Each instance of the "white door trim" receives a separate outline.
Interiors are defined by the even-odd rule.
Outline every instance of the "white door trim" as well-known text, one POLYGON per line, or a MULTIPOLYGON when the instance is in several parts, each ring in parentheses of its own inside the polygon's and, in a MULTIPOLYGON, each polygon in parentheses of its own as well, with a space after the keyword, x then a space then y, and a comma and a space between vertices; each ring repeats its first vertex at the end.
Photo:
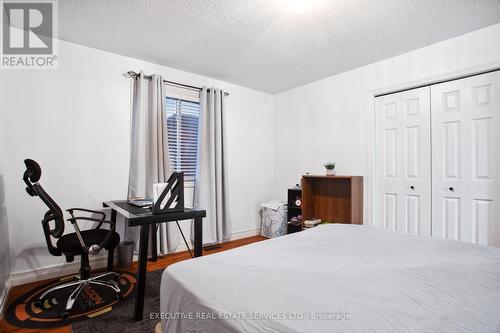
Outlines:
POLYGON ((396 92, 439 83, 482 74, 488 72, 500 70, 500 62, 493 62, 487 64, 476 66, 472 66, 467 68, 432 76, 422 79, 404 82, 403 83, 383 88, 377 88, 368 92, 367 103, 368 103, 369 131, 368 137, 370 141, 367 145, 369 148, 368 155, 368 181, 365 182, 366 189, 365 193, 369 197, 364 200, 366 208, 364 216, 364 224, 372 226, 374 198, 374 183, 375 163, 376 159, 375 152, 375 137, 376 133, 375 112, 375 98, 380 95, 393 93, 396 92))

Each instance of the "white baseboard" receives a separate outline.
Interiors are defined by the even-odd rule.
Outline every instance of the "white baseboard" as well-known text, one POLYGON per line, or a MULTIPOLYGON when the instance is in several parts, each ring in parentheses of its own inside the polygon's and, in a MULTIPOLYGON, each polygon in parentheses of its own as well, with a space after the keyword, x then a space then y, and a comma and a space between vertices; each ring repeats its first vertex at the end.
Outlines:
POLYGON ((11 274, 7 280, 5 284, 3 290, 1 295, 0 293, 0 319, 4 319, 4 310, 5 312, 8 296, 13 285, 12 274, 11 274))
POLYGON ((243 238, 251 237, 253 236, 260 235, 261 229, 260 227, 255 227, 257 228, 252 228, 246 229, 232 233, 231 240, 235 240, 243 238))
MULTIPOLYGON (((75 258, 75 261, 71 263, 61 263, 40 268, 34 270, 18 272, 12 274, 13 286, 16 286, 37 281, 48 279, 52 279, 67 275, 78 274, 80 267, 80 262, 79 258, 75 258)), ((100 256, 98 257, 91 257, 89 261, 93 270, 106 267, 107 263, 107 256, 100 256)), ((116 255, 115 257, 115 263, 116 261, 116 255)))
MULTIPOLYGON (((80 268, 80 261, 75 257, 75 262, 69 263, 61 263, 40 268, 33 270, 13 273, 11 276, 11 286, 16 286, 37 281, 48 279, 52 279, 67 275, 77 274, 80 268)), ((260 227, 255 228, 250 228, 234 232, 231 237, 231 240, 235 240, 253 236, 260 234, 260 227)), ((90 257, 90 265, 93 270, 106 267, 107 261, 107 256, 90 257)), ((178 252, 187 250, 187 247, 183 243, 173 252, 178 252)), ((137 255, 134 255, 133 261, 137 261, 137 255)), ((117 259, 115 255, 115 263, 117 259)))
MULTIPOLYGON (((261 227, 256 227, 258 228, 251 228, 242 230, 235 232, 233 232, 229 241, 236 240, 253 236, 260 235, 261 227)), ((169 253, 174 253, 183 251, 187 251, 188 249, 183 241, 181 241, 179 245, 176 249, 175 251, 169 253)), ((188 237, 188 242, 191 249, 192 251, 193 249, 193 244, 188 237)), ((134 255, 134 261, 137 260, 137 255, 134 255)))

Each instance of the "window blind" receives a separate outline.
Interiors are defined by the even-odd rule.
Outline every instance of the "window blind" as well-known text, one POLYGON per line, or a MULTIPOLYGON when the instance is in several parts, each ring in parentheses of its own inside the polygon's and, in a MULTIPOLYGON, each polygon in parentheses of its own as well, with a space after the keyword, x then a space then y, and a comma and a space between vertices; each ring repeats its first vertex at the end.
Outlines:
POLYGON ((199 103, 168 97, 166 99, 167 126, 170 163, 172 171, 179 172, 184 172, 185 182, 192 182, 195 180, 197 160, 198 138, 198 125, 200 110, 199 103))

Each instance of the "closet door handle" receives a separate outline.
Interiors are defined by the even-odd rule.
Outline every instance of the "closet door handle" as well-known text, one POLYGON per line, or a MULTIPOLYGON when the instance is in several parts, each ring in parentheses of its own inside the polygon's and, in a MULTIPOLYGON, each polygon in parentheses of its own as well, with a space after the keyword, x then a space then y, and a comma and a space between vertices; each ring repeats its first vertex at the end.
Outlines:
POLYGON ((453 187, 449 187, 449 191, 452 192, 454 191, 454 188, 453 187))
POLYGON ((416 188, 412 185, 411 187, 410 185, 410 189, 413 190, 416 188))

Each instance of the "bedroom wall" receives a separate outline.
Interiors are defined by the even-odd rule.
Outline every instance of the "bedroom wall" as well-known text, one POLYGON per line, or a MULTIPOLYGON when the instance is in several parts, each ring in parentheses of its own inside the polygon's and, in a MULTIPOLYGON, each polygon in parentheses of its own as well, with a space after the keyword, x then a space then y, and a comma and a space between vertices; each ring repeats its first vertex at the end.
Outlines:
MULTIPOLYGON (((6 296, 11 283, 12 263, 12 253, 10 239, 8 214, 5 202, 5 181, 4 172, 6 160, 5 158, 0 158, 0 318, 5 307, 6 296)), ((4 157, 5 155, 6 138, 4 134, 5 132, 5 128, 4 113, 0 113, 0 156, 4 157)), ((0 91, 3 87, 0 83, 0 91)))
POLYGON ((14 278, 29 280, 30 272, 49 267, 64 265, 64 258, 50 256, 47 250, 40 222, 46 209, 39 200, 27 197, 21 177, 24 169, 23 160, 28 157, 38 160, 43 168, 42 181, 47 191, 65 208, 76 207, 100 208, 104 200, 121 199, 126 197, 128 182, 129 163, 130 93, 131 81, 121 76, 125 71, 142 69, 147 73, 160 73, 170 80, 198 86, 206 85, 226 89, 231 94, 227 101, 230 209, 234 238, 256 234, 261 221, 258 213, 260 202, 267 200, 272 196, 273 130, 273 96, 225 82, 62 41, 59 44, 59 68, 55 70, 19 70, 1 71, 0 77, 2 84, 1 109, 5 125, 6 150, 2 157, 8 156, 8 162, 2 171, 5 190, 5 206, 8 212, 11 231, 11 244, 15 252, 14 278))
POLYGON ((287 189, 298 182, 301 175, 307 172, 314 174, 324 174, 323 163, 330 161, 337 161, 337 174, 363 175, 365 179, 365 225, 370 223, 369 211, 371 130, 370 97, 374 92, 390 91, 403 86, 408 87, 427 82, 452 73, 468 74, 480 69, 500 67, 500 23, 462 36, 435 44, 395 57, 356 69, 280 93, 275 99, 274 163, 275 177, 274 195, 285 199, 287 189))

